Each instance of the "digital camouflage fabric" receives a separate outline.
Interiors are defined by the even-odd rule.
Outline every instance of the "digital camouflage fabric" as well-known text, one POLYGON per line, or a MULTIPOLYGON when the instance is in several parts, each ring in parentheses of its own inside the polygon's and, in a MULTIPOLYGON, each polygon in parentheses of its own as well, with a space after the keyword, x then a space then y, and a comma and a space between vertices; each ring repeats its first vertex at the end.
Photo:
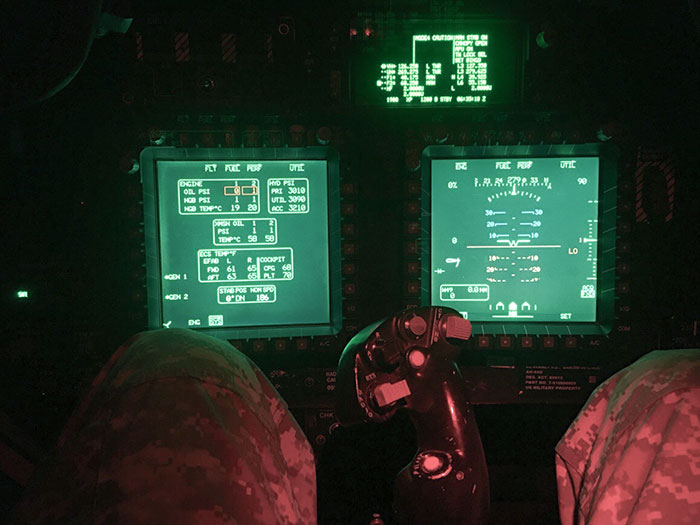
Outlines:
POLYGON ((682 350, 655 351, 614 375, 596 390, 556 447, 556 465, 560 514, 563 525, 579 524, 596 525, 657 525, 700 524, 700 350, 682 350))
POLYGON ((259 369, 244 355, 225 342, 189 331, 173 329, 142 333, 119 349, 99 374, 85 400, 71 418, 59 440, 56 456, 29 488, 14 517, 17 523, 90 523, 239 524, 316 524, 316 484, 314 458, 310 445, 282 399, 259 369))

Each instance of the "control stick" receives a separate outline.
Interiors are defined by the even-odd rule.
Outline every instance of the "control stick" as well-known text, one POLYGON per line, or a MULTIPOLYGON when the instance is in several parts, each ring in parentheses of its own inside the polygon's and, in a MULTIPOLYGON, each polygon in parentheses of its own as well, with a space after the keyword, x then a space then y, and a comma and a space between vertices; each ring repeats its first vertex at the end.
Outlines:
POLYGON ((398 409, 408 411, 416 430, 418 449, 412 461, 398 474, 395 484, 394 509, 400 524, 424 524, 443 523, 469 525, 486 524, 488 515, 489 497, 488 472, 478 429, 466 395, 466 389, 456 362, 460 351, 459 346, 471 336, 471 324, 453 309, 433 306, 410 309, 367 327, 354 336, 344 350, 338 365, 336 393, 336 416, 342 425, 352 425, 363 421, 382 422, 389 420, 398 409))

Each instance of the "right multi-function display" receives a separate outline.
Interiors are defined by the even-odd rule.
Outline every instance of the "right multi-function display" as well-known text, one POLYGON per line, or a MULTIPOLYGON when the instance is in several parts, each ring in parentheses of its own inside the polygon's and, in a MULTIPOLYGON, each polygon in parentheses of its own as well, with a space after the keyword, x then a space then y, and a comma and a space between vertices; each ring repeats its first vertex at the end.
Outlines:
POLYGON ((605 331, 610 319, 614 297, 614 274, 614 262, 615 198, 614 167, 598 145, 576 146, 514 146, 470 148, 430 147, 424 154, 424 212, 427 239, 423 241, 424 302, 453 307, 474 323, 503 325, 506 332, 556 333, 563 324, 568 332, 587 333, 605 331))

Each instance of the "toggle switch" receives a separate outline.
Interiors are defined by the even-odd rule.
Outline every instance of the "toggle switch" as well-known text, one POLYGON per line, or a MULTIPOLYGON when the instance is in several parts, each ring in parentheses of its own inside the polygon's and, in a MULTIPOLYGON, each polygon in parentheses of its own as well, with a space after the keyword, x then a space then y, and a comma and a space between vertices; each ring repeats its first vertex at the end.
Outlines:
POLYGON ((410 395, 411 393, 406 380, 402 380, 396 383, 384 383, 376 387, 373 393, 379 407, 384 407, 391 404, 396 401, 410 395))
POLYGON ((454 315, 450 315, 443 319, 444 331, 444 337, 447 339, 451 339, 468 340, 471 334, 472 329, 471 324, 467 319, 454 315))

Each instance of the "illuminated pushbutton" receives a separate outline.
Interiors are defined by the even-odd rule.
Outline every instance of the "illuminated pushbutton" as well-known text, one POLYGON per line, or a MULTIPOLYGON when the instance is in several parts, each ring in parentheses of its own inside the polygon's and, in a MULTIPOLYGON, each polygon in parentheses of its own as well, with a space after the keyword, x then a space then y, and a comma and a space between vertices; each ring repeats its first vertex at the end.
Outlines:
POLYGON ((163 145, 166 140, 166 133, 160 130, 156 129, 151 129, 149 133, 149 140, 152 145, 163 145))
POLYGON ((427 323, 421 316, 415 316, 406 322, 406 327, 409 332, 414 335, 418 337, 422 336, 426 332, 427 328, 427 323))
POLYGON ((420 233, 420 223, 418 222, 407 222, 405 226, 405 233, 408 235, 416 235, 420 233))
POLYGON ((327 145, 331 142, 332 136, 332 132, 330 128, 326 126, 322 126, 317 130, 316 135, 316 141, 321 145, 327 145))
POLYGON ((498 345, 499 347, 504 349, 508 349, 512 348, 513 344, 512 338, 509 336, 500 336, 498 339, 498 345))
POLYGON ((287 36, 290 31, 290 27, 288 23, 283 22, 278 25, 278 33, 282 36, 287 36))
POLYGON ((452 470, 452 462, 450 454, 440 451, 432 450, 420 453, 416 458, 412 468, 413 474, 419 477, 425 476, 430 479, 438 479, 449 475, 452 470))
POLYGON ((420 202, 418 201, 413 200, 407 201, 404 205, 404 212, 408 215, 416 215, 420 213, 421 209, 420 202))
POLYGON ((482 335, 477 338, 477 346, 480 348, 489 348, 491 345, 491 338, 488 336, 482 335))
POLYGON ((419 369, 425 364, 426 358, 425 354, 421 351, 416 349, 411 351, 408 355, 408 360, 410 364, 413 368, 419 369))
POLYGON ((420 282, 418 281, 410 281, 406 283, 406 288, 405 290, 407 295, 419 295, 421 289, 420 286, 420 282))
POLYGON ((292 124, 289 129, 289 140, 290 146, 296 147, 300 147, 305 145, 306 140, 305 133, 305 127, 299 124, 292 124))
POLYGON ((126 152, 122 157, 119 162, 119 166, 120 170, 129 174, 134 174, 138 172, 140 168, 139 163, 137 159, 131 156, 131 152, 126 152))
POLYGON ((446 143, 450 136, 448 128, 444 126, 438 126, 434 131, 433 135, 436 144, 442 144, 446 143))
POLYGON ((282 131, 278 126, 274 126, 267 130, 266 137, 266 145, 270 147, 283 147, 283 136, 282 131))
POLYGON ((406 265, 405 270, 408 275, 414 276, 419 274, 420 272, 420 264, 414 261, 410 261, 406 263, 406 265))
POLYGON ((426 454, 423 458, 420 467, 422 471, 426 474, 434 474, 441 470, 444 463, 442 459, 437 456, 430 454, 426 454))
POLYGON ((617 265, 617 269, 618 273, 622 274, 626 274, 629 273, 630 268, 629 264, 622 262, 617 265))
POLYGON ((409 196, 419 196, 421 193, 421 185, 419 181, 408 181, 406 184, 406 190, 409 196))
POLYGON ((215 143, 215 139, 213 134, 209 132, 208 132, 201 134, 201 141, 203 146, 206 147, 214 147, 215 143))
POLYGON ((404 244, 404 253, 407 255, 419 255, 420 253, 417 242, 415 241, 409 241, 404 244))
POLYGON ((565 338, 565 347, 568 348, 575 348, 578 346, 578 342, 576 337, 570 336, 572 337, 569 337, 565 338))
POLYGON ((353 223, 344 222, 342 226, 342 232, 344 236, 348 236, 353 237, 356 233, 356 225, 353 223))
POLYGON ((357 192, 357 186, 353 183, 344 183, 341 187, 341 193, 344 195, 355 195, 357 192))
POLYGON ((261 141, 260 126, 253 124, 249 124, 245 129, 243 133, 243 143, 244 147, 258 147, 261 145, 261 141))

